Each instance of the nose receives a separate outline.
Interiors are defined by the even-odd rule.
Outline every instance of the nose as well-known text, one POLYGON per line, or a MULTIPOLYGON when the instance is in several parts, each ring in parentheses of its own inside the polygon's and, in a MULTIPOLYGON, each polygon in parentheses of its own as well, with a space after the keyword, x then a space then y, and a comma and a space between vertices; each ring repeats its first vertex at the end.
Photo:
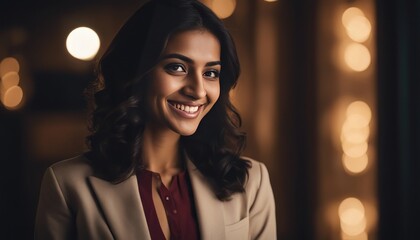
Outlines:
POLYGON ((206 91, 205 84, 202 74, 197 72, 194 72, 187 75, 185 87, 183 89, 183 93, 191 98, 196 99, 200 99, 206 97, 207 93, 206 91))

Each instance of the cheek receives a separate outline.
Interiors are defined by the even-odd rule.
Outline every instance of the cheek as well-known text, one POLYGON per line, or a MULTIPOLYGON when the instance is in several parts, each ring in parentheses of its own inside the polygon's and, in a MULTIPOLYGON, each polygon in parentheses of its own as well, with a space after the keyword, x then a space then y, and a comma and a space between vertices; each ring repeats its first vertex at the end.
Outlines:
POLYGON ((213 83, 209 86, 207 90, 207 94, 211 101, 214 103, 217 101, 220 95, 220 85, 217 81, 217 83, 213 83))
POLYGON ((152 79, 152 81, 151 88, 149 93, 157 97, 165 97, 173 93, 177 88, 178 87, 175 81, 169 77, 164 75, 156 75, 154 79, 152 79))

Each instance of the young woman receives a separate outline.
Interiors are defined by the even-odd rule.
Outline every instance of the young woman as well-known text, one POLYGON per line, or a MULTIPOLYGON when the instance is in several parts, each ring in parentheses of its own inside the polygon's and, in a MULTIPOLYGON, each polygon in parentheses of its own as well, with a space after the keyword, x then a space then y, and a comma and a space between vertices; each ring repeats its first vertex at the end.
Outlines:
POLYGON ((82 156, 56 163, 46 170, 41 189, 35 229, 35 239, 228 239, 276 239, 275 206, 267 169, 262 163, 240 156, 245 143, 245 135, 239 131, 240 117, 229 99, 229 92, 236 84, 239 74, 239 64, 234 44, 228 32, 214 13, 198 1, 190 0, 154 0, 143 5, 123 26, 99 62, 99 76, 93 88, 94 109, 90 128, 92 134, 88 137, 90 151, 82 156))

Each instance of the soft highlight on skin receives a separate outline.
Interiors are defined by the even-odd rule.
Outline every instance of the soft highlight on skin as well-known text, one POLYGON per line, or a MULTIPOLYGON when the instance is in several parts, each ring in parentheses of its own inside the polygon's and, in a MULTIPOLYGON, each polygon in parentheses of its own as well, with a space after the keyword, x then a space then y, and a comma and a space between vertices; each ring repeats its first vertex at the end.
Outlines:
POLYGON ((147 102, 151 109, 149 109, 150 120, 146 123, 146 127, 152 128, 156 131, 163 131, 167 128, 183 136, 189 136, 195 133, 201 120, 211 109, 219 97, 220 93, 219 74, 221 68, 219 64, 213 64, 220 61, 220 45, 216 37, 208 31, 202 30, 191 30, 178 33, 171 37, 163 53, 163 58, 149 74, 152 80, 148 94, 147 102), (186 112, 186 108, 190 109, 193 107, 198 108, 194 115, 186 112))

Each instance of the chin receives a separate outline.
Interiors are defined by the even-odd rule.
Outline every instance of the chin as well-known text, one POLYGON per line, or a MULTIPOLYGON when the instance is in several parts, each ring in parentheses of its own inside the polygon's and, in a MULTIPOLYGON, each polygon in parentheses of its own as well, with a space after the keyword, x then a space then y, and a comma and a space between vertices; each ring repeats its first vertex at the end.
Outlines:
POLYGON ((189 136, 193 135, 196 131, 196 129, 192 130, 194 131, 179 131, 178 133, 182 136, 189 136))
POLYGON ((169 123, 169 128, 174 132, 182 136, 190 136, 197 132, 197 128, 198 130, 199 123, 191 121, 187 122, 175 122, 169 123))
POLYGON ((196 132, 197 128, 198 127, 194 128, 181 128, 177 127, 179 128, 172 128, 172 130, 182 136, 189 136, 193 135, 196 132))

